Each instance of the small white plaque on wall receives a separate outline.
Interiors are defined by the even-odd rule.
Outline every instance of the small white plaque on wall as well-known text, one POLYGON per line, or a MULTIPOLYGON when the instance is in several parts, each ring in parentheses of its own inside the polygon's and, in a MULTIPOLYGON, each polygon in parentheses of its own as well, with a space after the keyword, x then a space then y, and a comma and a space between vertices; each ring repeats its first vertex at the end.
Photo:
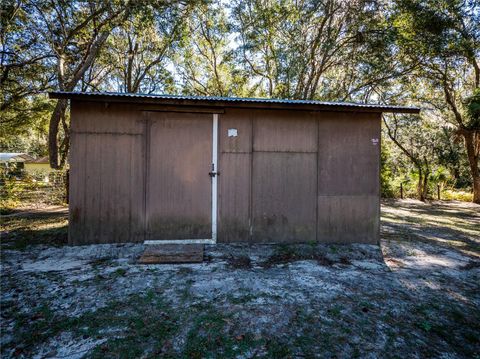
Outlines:
POLYGON ((230 128, 229 130, 228 128, 227 134, 228 132, 228 137, 236 137, 238 136, 238 132, 236 128, 230 128))

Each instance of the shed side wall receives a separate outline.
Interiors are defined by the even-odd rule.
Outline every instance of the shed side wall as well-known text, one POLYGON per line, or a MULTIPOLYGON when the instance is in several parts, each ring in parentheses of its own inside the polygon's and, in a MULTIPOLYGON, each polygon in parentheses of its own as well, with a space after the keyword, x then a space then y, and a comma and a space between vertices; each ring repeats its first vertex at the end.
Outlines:
POLYGON ((112 105, 107 107, 101 103, 77 102, 73 101, 71 113, 70 190, 69 204, 70 208, 69 243, 74 244, 123 242, 140 242, 144 240, 144 123, 140 112, 134 106, 121 104, 112 105))

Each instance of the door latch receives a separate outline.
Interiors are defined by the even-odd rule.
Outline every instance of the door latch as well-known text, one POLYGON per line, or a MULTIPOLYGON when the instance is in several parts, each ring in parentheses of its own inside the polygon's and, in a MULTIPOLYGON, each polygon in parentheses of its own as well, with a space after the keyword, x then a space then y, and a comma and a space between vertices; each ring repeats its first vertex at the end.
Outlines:
POLYGON ((220 172, 216 172, 215 169, 215 164, 212 163, 211 170, 211 172, 209 172, 210 177, 212 177, 212 178, 216 176, 219 176, 220 174, 220 172))

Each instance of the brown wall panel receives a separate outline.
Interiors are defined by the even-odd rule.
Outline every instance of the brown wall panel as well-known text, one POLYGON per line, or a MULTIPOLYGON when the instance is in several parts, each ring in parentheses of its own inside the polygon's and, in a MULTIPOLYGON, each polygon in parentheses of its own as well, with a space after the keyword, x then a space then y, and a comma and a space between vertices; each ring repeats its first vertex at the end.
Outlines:
POLYGON ((253 148, 254 151, 303 152, 317 152, 317 122, 315 116, 309 112, 299 111, 271 111, 257 110, 253 113, 255 117, 253 129, 254 133, 253 148))
POLYGON ((250 240, 250 205, 251 183, 251 159, 252 137, 252 111, 233 109, 226 109, 224 114, 219 115, 219 170, 221 174, 218 178, 218 242, 245 242, 250 240), (237 129, 237 137, 228 137, 228 129, 237 129))
POLYGON ((120 242, 135 241, 144 241, 144 143, 143 136, 134 136, 122 135, 120 136, 112 136, 112 143, 105 142, 104 145, 117 149, 111 157, 102 159, 102 183, 100 200, 102 204, 101 219, 102 223, 112 223, 112 226, 102 226, 102 233, 104 238, 121 238, 120 242))
POLYGON ((114 111, 108 115, 112 120, 108 127, 102 122, 103 117, 99 112, 98 104, 80 103, 73 102, 71 120, 72 125, 70 161, 70 205, 69 242, 75 244, 123 242, 139 242, 144 240, 144 150, 143 123, 141 113, 132 111, 120 115, 118 121, 113 118, 119 114, 114 111))
POLYGON ((319 194, 340 195, 377 195, 379 188, 380 119, 377 114, 367 113, 318 113, 319 123, 319 194))
POLYGON ((211 178, 208 174, 211 170, 212 142, 212 115, 180 113, 159 113, 149 113, 149 144, 147 178, 147 199, 146 222, 147 239, 151 240, 174 239, 206 239, 211 238, 211 178))
POLYGON ((71 122, 71 131, 75 132, 116 133, 143 134, 144 125, 139 106, 134 104, 121 104, 115 103, 111 104, 107 104, 96 102, 85 102, 79 103, 73 102, 72 107, 72 114, 75 113, 76 120, 71 122))
POLYGON ((318 238, 319 242, 347 243, 378 243, 379 223, 379 207, 380 205, 378 196, 370 195, 365 195, 339 196, 319 196, 318 211, 318 238))
MULTIPOLYGON (((85 159, 86 155, 86 140, 87 136, 83 135, 77 135, 71 132, 70 139, 69 164, 69 244, 80 244, 84 242, 84 232, 85 206, 85 197, 84 178, 86 170, 86 163, 85 159)), ((77 120, 72 110, 71 121, 72 125, 77 120)))
POLYGON ((76 244, 122 242, 138 242, 143 241, 144 227, 143 217, 144 211, 144 200, 143 137, 138 135, 82 134, 73 134, 72 141, 74 148, 70 164, 71 171, 70 220, 70 244, 76 244))
MULTIPOLYGON (((83 185, 85 190, 85 196, 84 233, 84 237, 88 242, 97 243, 102 243, 101 232, 101 224, 100 220, 101 212, 101 199, 100 201, 102 183, 101 172, 102 160, 112 160, 112 158, 106 159, 107 155, 102 153, 102 144, 108 141, 112 144, 114 142, 108 140, 114 139, 109 135, 95 135, 77 134, 77 136, 86 136, 86 150, 85 159, 86 163, 83 181, 83 185)), ((111 152, 109 158, 115 153, 111 152)))
POLYGON ((250 207, 251 153, 222 153, 220 159, 219 168, 221 172, 218 190, 219 195, 218 204, 219 211, 218 232, 218 242, 244 242, 249 240, 250 236, 250 207))
POLYGON ((307 242, 316 240, 316 189, 317 157, 315 153, 295 153, 253 152, 252 194, 253 242, 307 242))
POLYGON ((224 114, 219 114, 219 153, 247 153, 251 152, 252 142, 251 133, 252 135, 252 118, 253 116, 252 111, 233 109, 227 109, 224 114), (237 137, 228 137, 228 129, 237 129, 237 137))
POLYGON ((373 113, 326 113, 318 113, 319 125, 318 184, 318 240, 322 242, 356 242, 377 243, 379 239, 379 218, 380 214, 379 195, 380 141, 380 115, 373 113))

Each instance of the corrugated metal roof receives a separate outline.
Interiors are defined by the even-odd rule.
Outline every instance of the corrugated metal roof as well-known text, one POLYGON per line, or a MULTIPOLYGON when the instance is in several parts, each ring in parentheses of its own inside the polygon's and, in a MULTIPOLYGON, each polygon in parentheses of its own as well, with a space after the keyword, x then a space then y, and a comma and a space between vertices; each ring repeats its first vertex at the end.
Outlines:
POLYGON ((343 102, 330 102, 311 100, 296 100, 284 99, 262 98, 248 98, 230 97, 208 96, 173 95, 165 94, 151 94, 129 93, 103 92, 66 92, 58 91, 49 93, 51 98, 58 98, 102 100, 108 99, 129 101, 130 100, 138 101, 146 100, 162 102, 171 101, 176 103, 181 102, 207 103, 211 105, 231 104, 258 105, 255 107, 261 107, 261 105, 269 105, 273 104, 300 107, 306 106, 311 107, 311 106, 324 108, 326 107, 356 110, 362 109, 381 112, 397 112, 418 113, 421 108, 413 107, 392 105, 343 102))

